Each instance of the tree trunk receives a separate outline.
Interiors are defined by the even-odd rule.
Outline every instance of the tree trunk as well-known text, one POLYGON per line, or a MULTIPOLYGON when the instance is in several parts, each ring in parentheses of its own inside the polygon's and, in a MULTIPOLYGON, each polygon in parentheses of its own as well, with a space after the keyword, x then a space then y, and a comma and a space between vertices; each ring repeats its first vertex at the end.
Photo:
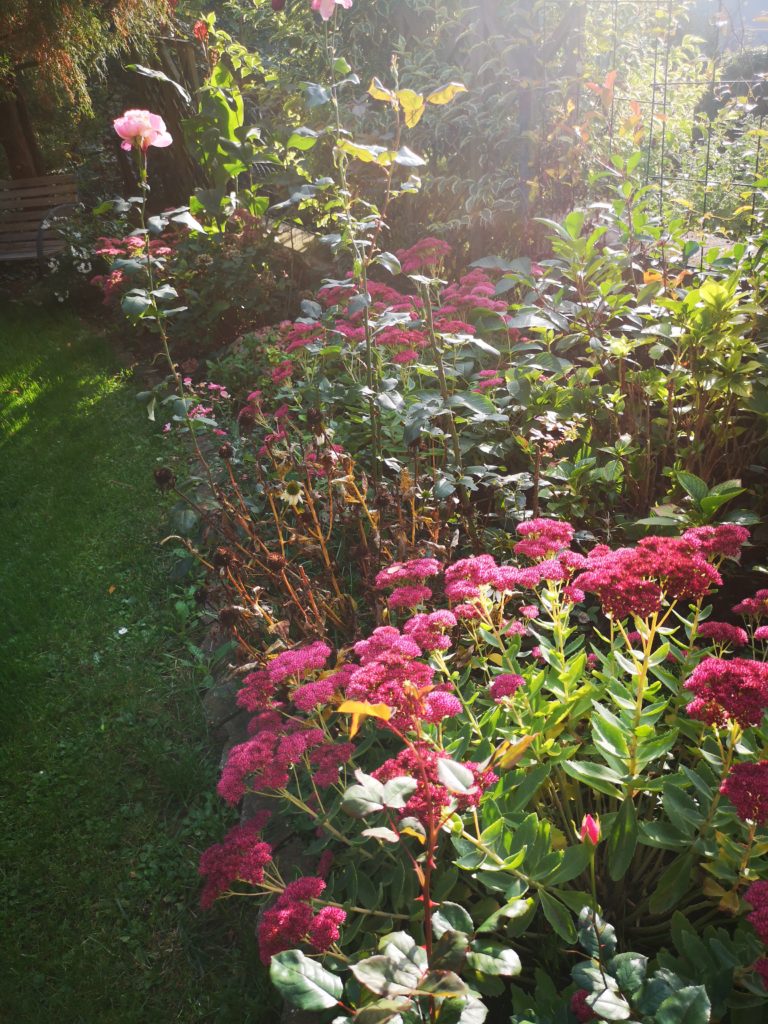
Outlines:
POLYGON ((15 95, 3 92, 0 96, 0 144, 5 152, 11 177, 15 179, 36 177, 38 173, 34 153, 30 147, 15 95))

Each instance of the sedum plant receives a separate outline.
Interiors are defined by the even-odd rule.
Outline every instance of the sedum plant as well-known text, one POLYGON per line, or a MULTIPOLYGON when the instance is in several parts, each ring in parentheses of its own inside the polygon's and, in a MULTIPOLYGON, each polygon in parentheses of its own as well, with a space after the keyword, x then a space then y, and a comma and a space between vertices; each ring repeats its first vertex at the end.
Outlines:
POLYGON ((709 1020, 709 1007, 764 1007, 762 943, 765 939, 768 778, 763 721, 768 702, 765 590, 735 606, 746 626, 712 620, 708 597, 720 583, 723 561, 737 558, 748 534, 741 526, 697 527, 676 538, 648 537, 632 548, 576 550, 570 524, 541 518, 520 524, 515 564, 501 565, 487 553, 442 566, 430 557, 395 563, 380 572, 375 585, 386 597, 389 622, 335 656, 323 641, 284 651, 245 674, 237 703, 252 714, 248 738, 230 750, 218 790, 233 805, 251 791, 275 802, 315 867, 287 882, 276 867, 264 816, 243 825, 203 857, 206 904, 221 895, 274 894, 277 898, 259 920, 260 945, 280 991, 303 1007, 335 1006, 356 1019, 482 1020, 482 999, 504 992, 500 979, 520 974, 521 999, 535 997, 535 976, 550 976, 563 1007, 574 998, 573 982, 586 991, 581 1003, 599 1019, 651 1019, 671 999, 658 1021, 709 1020), (613 919, 618 946, 639 952, 618 956, 603 943, 600 962, 570 977, 569 950, 598 926, 598 915, 613 919), (715 987, 692 943, 691 933, 726 948, 715 987), (663 995, 652 1009, 629 965, 634 955, 646 963, 649 991, 663 995))

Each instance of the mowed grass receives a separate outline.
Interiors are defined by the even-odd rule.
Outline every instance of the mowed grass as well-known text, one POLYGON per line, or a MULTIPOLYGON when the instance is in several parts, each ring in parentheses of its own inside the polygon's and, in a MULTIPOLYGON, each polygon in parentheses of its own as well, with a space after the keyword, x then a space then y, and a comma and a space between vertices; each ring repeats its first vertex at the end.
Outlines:
POLYGON ((168 556, 160 546, 166 509, 151 480, 163 443, 133 398, 139 386, 117 367, 110 343, 66 312, 6 307, 0 318, 0 782, 0 1021, 15 1024, 51 1019, 63 1024, 217 1021, 259 1022, 275 1019, 274 1002, 252 939, 255 909, 247 900, 239 914, 230 906, 204 914, 198 910, 198 853, 230 825, 214 794, 218 751, 207 739, 200 702, 204 672, 173 599, 168 556))

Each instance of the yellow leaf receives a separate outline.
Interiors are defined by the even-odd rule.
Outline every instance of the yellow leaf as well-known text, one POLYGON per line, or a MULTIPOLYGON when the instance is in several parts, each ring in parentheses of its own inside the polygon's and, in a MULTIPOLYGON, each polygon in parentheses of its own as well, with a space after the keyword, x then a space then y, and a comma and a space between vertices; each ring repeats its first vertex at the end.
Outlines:
POLYGON ((444 105, 450 103, 458 93, 467 92, 467 88, 461 83, 450 82, 446 85, 441 87, 434 91, 426 97, 426 102, 438 105, 444 105))
POLYGON ((702 889, 705 896, 721 898, 727 895, 726 890, 710 876, 707 876, 704 880, 702 889))
POLYGON ((490 763, 490 767, 497 768, 508 769, 514 766, 520 759, 536 738, 536 735, 526 735, 515 743, 506 740, 501 743, 494 753, 490 763))
POLYGON ((361 723, 366 717, 372 717, 387 721, 391 716, 391 708, 382 703, 374 704, 350 700, 342 702, 336 710, 340 713, 351 714, 352 718, 349 731, 350 738, 354 737, 358 731, 361 723))
POLYGON ((663 277, 660 273, 656 271, 646 270, 643 275, 643 281, 645 284, 659 282, 663 281, 663 277))
POLYGON ((421 118, 425 108, 425 104, 423 96, 410 89, 402 89, 397 92, 396 96, 405 115, 405 119, 406 127, 410 128, 415 126, 421 118))
POLYGON ((359 144, 346 139, 341 139, 337 144, 337 149, 349 155, 366 163, 376 163, 383 166, 388 166, 398 154, 394 151, 388 150, 384 147, 359 144))
POLYGON ((394 92, 385 88, 378 78, 373 77, 367 93, 375 99, 396 104, 396 98, 394 92))
POLYGON ((409 835, 414 837, 418 839, 420 843, 425 844, 425 836, 418 832, 413 829, 406 827, 400 831, 400 835, 409 835))
POLYGON ((719 904, 719 909, 732 914, 736 914, 738 912, 740 903, 737 891, 731 891, 726 893, 725 894, 719 904))
POLYGON ((108 593, 110 594, 114 593, 116 589, 116 585, 113 584, 108 587, 108 593))

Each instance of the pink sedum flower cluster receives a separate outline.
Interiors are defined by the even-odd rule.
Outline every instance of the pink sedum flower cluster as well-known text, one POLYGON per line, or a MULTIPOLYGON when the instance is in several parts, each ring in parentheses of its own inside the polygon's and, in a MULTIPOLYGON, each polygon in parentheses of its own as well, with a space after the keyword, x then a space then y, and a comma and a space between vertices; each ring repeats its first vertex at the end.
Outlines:
POLYGON ((484 792, 499 779, 492 770, 470 762, 464 762, 464 767, 469 768, 474 776, 474 784, 466 794, 451 793, 440 781, 438 774, 438 762, 449 755, 434 750, 425 742, 417 742, 412 749, 407 748, 388 760, 372 773, 374 778, 382 782, 398 777, 407 776, 417 780, 418 786, 403 808, 398 812, 401 817, 416 817, 426 826, 439 823, 447 808, 455 806, 461 811, 477 806, 484 792))
POLYGON ((742 628, 729 623, 716 621, 707 621, 698 627, 697 636, 704 639, 709 639, 720 645, 729 645, 735 647, 745 646, 748 642, 747 632, 742 628))
POLYGON ((307 758, 313 770, 313 779, 318 786, 325 787, 337 782, 341 766, 349 760, 354 751, 354 744, 328 741, 322 729, 307 727, 301 722, 285 718, 275 710, 256 716, 251 723, 252 738, 233 747, 230 751, 217 788, 219 795, 230 804, 236 804, 250 790, 284 789, 288 784, 292 767, 307 758))
POLYGON ((275 903, 262 913, 257 932, 261 959, 267 965, 276 953, 305 943, 318 952, 326 951, 339 939, 341 926, 346 921, 346 911, 334 906, 326 906, 315 912, 311 902, 321 896, 327 885, 321 877, 306 876, 288 884, 275 903))
POLYGON ((696 695, 686 708, 688 714, 711 725, 724 726, 730 721, 736 722, 743 728, 760 725, 768 704, 768 663, 739 658, 724 659, 718 658, 706 658, 696 667, 683 687, 696 695))
POLYGON ((243 686, 237 697, 238 705, 252 711, 259 711, 269 706, 279 685, 287 681, 298 682, 311 672, 324 667, 331 653, 330 647, 321 640, 304 647, 294 648, 277 655, 264 669, 249 673, 243 680, 243 686))
POLYGON ((198 871, 206 879, 200 899, 201 906, 207 910, 222 893, 229 891, 233 882, 240 881, 251 884, 258 884, 263 881, 265 867, 272 861, 272 847, 261 839, 261 832, 269 817, 269 812, 264 811, 244 823, 234 827, 219 844, 210 847, 201 855, 198 871))
POLYGON ((730 800, 742 820, 754 822, 761 826, 768 822, 768 761, 763 760, 756 763, 747 762, 734 765, 720 787, 720 792, 730 800))

